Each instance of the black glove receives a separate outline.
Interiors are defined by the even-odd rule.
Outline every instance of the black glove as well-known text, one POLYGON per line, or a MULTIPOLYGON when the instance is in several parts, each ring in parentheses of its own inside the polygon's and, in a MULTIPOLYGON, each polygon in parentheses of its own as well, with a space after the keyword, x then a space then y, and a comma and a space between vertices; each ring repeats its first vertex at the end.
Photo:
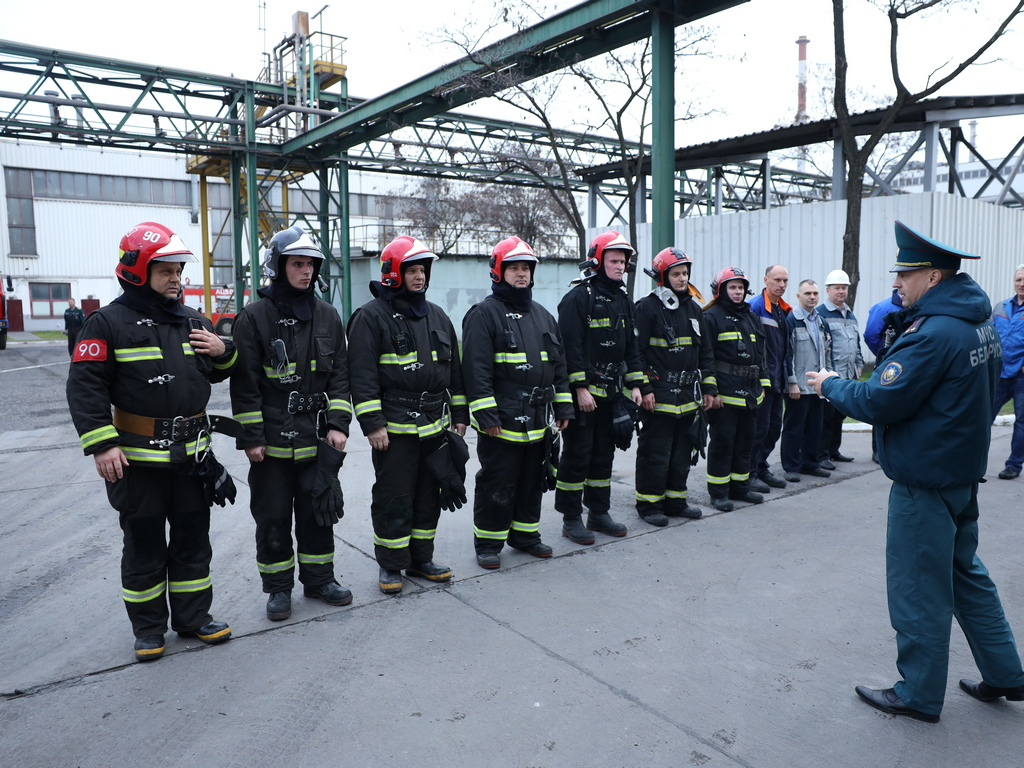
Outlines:
POLYGON ((699 458, 706 458, 706 449, 708 433, 708 426, 707 415, 703 408, 698 407, 697 414, 689 430, 689 437, 692 447, 690 463, 694 467, 698 462, 699 458))
POLYGON ((639 416, 639 407, 630 399, 622 395, 613 395, 611 404, 612 414, 612 435, 616 447, 624 451, 629 449, 639 416))
POLYGON ((194 462, 190 470, 189 474, 202 482, 205 497, 207 506, 211 506, 215 503, 222 507, 226 506, 227 502, 234 503, 237 491, 233 481, 226 469, 216 458, 212 450, 206 451, 201 460, 194 462))
POLYGON ((321 440, 318 445, 316 462, 311 491, 311 499, 315 520, 319 526, 328 527, 338 522, 344 514, 344 500, 338 474, 346 456, 345 452, 336 448, 326 441, 321 440))
POLYGON ((559 462, 561 437, 560 433, 549 428, 548 433, 548 449, 545 455, 544 462, 544 477, 543 481, 545 490, 555 490, 557 483, 557 478, 559 462))
POLYGON ((469 451, 465 439, 456 432, 446 430, 444 438, 438 448, 425 459, 425 464, 439 485, 441 508, 451 511, 461 508, 468 500, 465 485, 466 467, 469 457, 469 451))

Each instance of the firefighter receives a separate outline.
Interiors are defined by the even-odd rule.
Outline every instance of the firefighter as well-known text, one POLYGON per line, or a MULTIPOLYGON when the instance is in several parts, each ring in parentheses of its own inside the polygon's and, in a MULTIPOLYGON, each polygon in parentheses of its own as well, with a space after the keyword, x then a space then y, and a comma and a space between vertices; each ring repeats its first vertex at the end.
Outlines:
POLYGON ((381 252, 381 280, 369 283, 374 298, 352 315, 349 331, 353 399, 357 419, 371 446, 376 479, 372 489, 371 514, 374 530, 374 548, 379 567, 379 588, 383 594, 398 594, 404 586, 401 571, 439 584, 451 580, 452 570, 433 562, 434 542, 440 511, 439 483, 424 461, 443 444, 443 432, 453 424, 456 432, 464 436, 469 417, 464 391, 457 335, 449 318, 440 307, 426 300, 432 264, 438 257, 413 237, 399 236, 381 252))
POLYGON ((552 547, 542 542, 539 530, 542 496, 547 487, 545 464, 551 449, 549 426, 552 420, 559 432, 565 429, 573 413, 564 352, 558 327, 551 313, 531 299, 538 260, 529 244, 514 235, 495 245, 490 262, 491 295, 468 311, 463 322, 465 383, 473 427, 478 431, 477 451, 481 466, 476 476, 474 506, 474 541, 478 564, 485 569, 500 568, 500 552, 506 540, 512 548, 540 558, 551 557, 552 547))
POLYGON ((727 267, 717 273, 711 284, 713 299, 704 309, 704 318, 714 351, 717 392, 709 413, 709 444, 707 456, 707 475, 708 491, 715 509, 727 512, 734 508, 732 499, 759 505, 764 496, 749 490, 750 454, 756 426, 756 410, 763 399, 763 388, 770 386, 765 360, 765 337, 759 320, 751 311, 745 299, 749 292, 749 280, 738 267, 727 267))
POLYGON ((301 227, 295 226, 274 234, 264 252, 261 269, 270 284, 257 290, 260 299, 244 307, 234 321, 234 336, 241 360, 230 386, 234 417, 245 425, 245 434, 236 441, 249 460, 250 510, 256 524, 256 559, 264 593, 269 596, 266 607, 268 619, 276 621, 290 618, 296 559, 304 596, 336 607, 351 604, 353 594, 335 579, 333 517, 321 513, 314 505, 313 488, 318 479, 318 457, 324 452, 345 449, 351 417, 346 343, 343 324, 336 308, 314 295, 324 258, 321 249, 301 227), (292 541, 293 518, 296 546, 292 541))
POLYGON ((627 527, 610 517, 610 486, 615 447, 612 431, 613 400, 625 386, 633 402, 639 407, 643 395, 652 391, 642 370, 634 324, 633 305, 622 282, 635 250, 619 232, 610 231, 594 237, 581 268, 581 280, 562 299, 558 308, 558 321, 566 352, 570 386, 575 397, 575 417, 564 433, 564 448, 559 465, 554 508, 563 515, 563 535, 578 544, 594 544, 592 530, 614 537, 626 536, 627 527), (589 512, 586 524, 581 521, 584 504, 589 512))
POLYGON ((209 645, 231 639, 230 626, 212 618, 210 507, 205 482, 196 475, 197 459, 204 459, 210 444, 210 422, 205 412, 213 383, 229 377, 237 359, 233 342, 218 338, 209 321, 180 302, 182 269, 196 259, 175 233, 161 224, 144 222, 131 229, 120 241, 120 260, 114 271, 124 292, 115 301, 91 314, 76 341, 67 384, 67 402, 85 454, 93 457, 124 535, 121 568, 123 598, 136 640, 134 647, 137 661, 150 661, 161 657, 168 625, 181 636, 194 637, 209 645))
POLYGON ((668 517, 700 518, 703 512, 687 503, 687 481, 694 445, 690 433, 698 408, 710 409, 716 393, 713 350, 698 302, 702 298, 689 281, 692 259, 677 247, 662 249, 653 259, 652 269, 643 270, 656 282, 656 289, 636 303, 636 323, 641 359, 653 391, 643 396, 643 428, 639 435, 636 465, 636 507, 640 518, 658 527, 668 525, 668 517))

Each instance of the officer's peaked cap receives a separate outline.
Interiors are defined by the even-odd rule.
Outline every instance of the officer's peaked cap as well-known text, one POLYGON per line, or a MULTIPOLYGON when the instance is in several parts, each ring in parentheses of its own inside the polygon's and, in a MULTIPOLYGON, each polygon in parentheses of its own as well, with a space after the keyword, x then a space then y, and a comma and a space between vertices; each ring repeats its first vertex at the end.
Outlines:
POLYGON ((926 268, 959 270, 961 259, 979 259, 980 256, 970 254, 948 246, 931 239, 913 230, 898 220, 895 223, 895 236, 898 249, 897 262, 889 272, 900 272, 926 268))

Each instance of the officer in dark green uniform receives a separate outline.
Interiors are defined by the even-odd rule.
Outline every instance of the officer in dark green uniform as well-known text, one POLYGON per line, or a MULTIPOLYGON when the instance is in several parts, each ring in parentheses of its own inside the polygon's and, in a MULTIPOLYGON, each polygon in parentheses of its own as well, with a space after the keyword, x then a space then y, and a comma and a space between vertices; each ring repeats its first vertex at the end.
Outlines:
POLYGON ((890 315, 896 330, 895 342, 883 354, 869 382, 841 379, 833 372, 806 373, 813 386, 841 412, 876 426, 880 465, 893 483, 890 493, 886 555, 888 599, 891 623, 897 634, 899 680, 892 689, 876 690, 857 685, 856 692, 869 704, 885 712, 937 723, 946 687, 951 621, 955 616, 967 638, 983 681, 960 680, 960 686, 978 700, 1024 700, 1024 670, 994 583, 976 553, 978 542, 978 482, 986 472, 990 439, 991 403, 1001 370, 1001 346, 990 319, 991 303, 983 291, 966 273, 958 273, 961 258, 978 258, 933 241, 896 221, 896 238, 899 249, 894 285, 903 300, 903 309, 890 315))

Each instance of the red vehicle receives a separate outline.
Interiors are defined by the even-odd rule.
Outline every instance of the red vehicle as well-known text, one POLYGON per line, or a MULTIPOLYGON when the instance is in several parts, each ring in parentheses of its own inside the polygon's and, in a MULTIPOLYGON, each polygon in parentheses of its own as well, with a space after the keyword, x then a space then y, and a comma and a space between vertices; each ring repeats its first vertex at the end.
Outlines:
MULTIPOLYGON (((234 301, 234 287, 230 285, 216 285, 211 287, 211 295, 212 313, 210 319, 219 335, 228 336, 232 335, 234 317, 238 310, 234 301)), ((205 313, 204 286, 186 285, 182 297, 182 302, 188 306, 205 313)), ((246 288, 245 295, 245 303, 250 300, 250 291, 246 288)))

